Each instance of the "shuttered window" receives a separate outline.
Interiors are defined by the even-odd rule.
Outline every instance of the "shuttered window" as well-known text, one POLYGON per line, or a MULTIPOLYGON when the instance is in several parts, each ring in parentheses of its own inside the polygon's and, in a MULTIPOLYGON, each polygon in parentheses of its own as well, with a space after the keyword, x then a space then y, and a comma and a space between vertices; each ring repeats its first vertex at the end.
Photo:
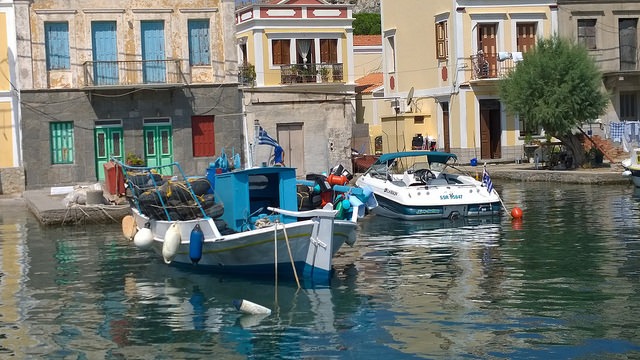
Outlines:
POLYGON ((338 63, 337 51, 337 47, 338 39, 320 39, 320 62, 322 63, 333 64, 338 63))
POLYGON ((69 38, 69 30, 67 22, 45 22, 45 40, 46 58, 47 70, 59 70, 70 69, 69 38))
POLYGON ((516 25, 517 33, 517 52, 526 52, 532 50, 535 46, 537 39, 536 35, 537 29, 537 23, 519 23, 516 25))
POLYGON ((596 49, 596 19, 577 19, 578 33, 578 43, 585 46, 587 49, 591 50, 596 49))
POLYGON ((190 65, 210 65, 211 61, 210 56, 210 37, 209 20, 188 20, 189 55, 190 65))
POLYGON ((215 156, 215 143, 214 120, 214 116, 192 116, 192 133, 193 155, 195 157, 215 156))
POLYGON ((448 56, 448 44, 447 25, 447 21, 442 21, 435 24, 436 44, 436 58, 440 60, 446 60, 448 56))
POLYGON ((50 125, 50 138, 51 160, 52 164, 72 164, 74 161, 74 133, 73 122, 52 122, 50 125))
POLYGON ((620 64, 620 70, 636 70, 639 57, 638 50, 638 25, 637 27, 638 19, 636 18, 630 18, 626 19, 619 19, 618 21, 620 64))
POLYGON ((273 39, 272 42, 272 49, 273 65, 283 65, 290 64, 290 40, 286 39, 287 40, 281 40, 273 39))
POLYGON ((640 120, 640 118, 638 115, 638 101, 640 93, 630 92, 620 92, 620 120, 625 121, 635 121, 640 120))

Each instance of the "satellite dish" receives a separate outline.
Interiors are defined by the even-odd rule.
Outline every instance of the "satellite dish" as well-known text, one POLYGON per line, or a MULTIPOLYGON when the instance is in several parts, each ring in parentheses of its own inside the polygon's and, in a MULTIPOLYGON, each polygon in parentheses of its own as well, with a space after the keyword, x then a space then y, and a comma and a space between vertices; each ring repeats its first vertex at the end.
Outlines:
POLYGON ((408 93, 406 101, 407 106, 409 106, 412 102, 413 97, 414 93, 414 87, 411 87, 408 93))

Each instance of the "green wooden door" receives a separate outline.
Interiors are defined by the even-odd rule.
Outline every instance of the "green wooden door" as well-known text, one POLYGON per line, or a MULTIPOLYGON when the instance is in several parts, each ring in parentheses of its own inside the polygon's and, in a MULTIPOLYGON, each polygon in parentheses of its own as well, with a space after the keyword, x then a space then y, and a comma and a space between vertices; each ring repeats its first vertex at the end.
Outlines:
MULTIPOLYGON (((162 125, 144 125, 144 132, 145 154, 146 165, 149 167, 168 165, 173 162, 172 139, 172 130, 171 125, 164 124, 162 125)), ((173 171, 172 167, 161 168, 160 174, 164 175, 172 175, 173 171)))
POLYGON ((96 177, 100 181, 105 181, 104 166, 105 163, 109 162, 110 158, 114 157, 122 161, 123 159, 123 131, 122 127, 96 127, 94 131, 95 145, 96 177))

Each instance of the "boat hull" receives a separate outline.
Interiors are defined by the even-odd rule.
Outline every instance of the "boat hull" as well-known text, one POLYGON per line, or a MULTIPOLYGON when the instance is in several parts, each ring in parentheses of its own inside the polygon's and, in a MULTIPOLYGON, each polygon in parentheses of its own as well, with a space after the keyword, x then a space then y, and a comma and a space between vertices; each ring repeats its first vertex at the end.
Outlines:
POLYGON ((636 188, 640 188, 640 170, 631 170, 631 174, 630 179, 631 177, 632 182, 636 188))
MULTIPOLYGON (((287 276, 295 275, 316 280, 328 280, 332 269, 332 258, 345 243, 354 244, 356 235, 357 223, 345 220, 333 220, 333 239, 318 239, 329 244, 315 244, 312 237, 315 219, 298 221, 293 223, 273 225, 254 230, 222 235, 218 231, 213 219, 196 219, 178 222, 180 233, 180 244, 171 261, 172 266, 191 267, 201 271, 269 275, 273 275, 277 271, 278 275, 287 276), (196 266, 190 256, 190 236, 195 224, 199 224, 204 236, 201 257, 196 266), (294 274, 292 262, 296 270, 294 274), (324 249, 324 245, 331 251, 324 249)), ((153 237, 152 249, 161 256, 165 241, 164 237, 173 221, 151 220, 133 209, 133 213, 138 229, 142 228, 149 222, 153 237)))
POLYGON ((630 177, 633 183, 636 188, 640 188, 640 148, 634 148, 630 153, 630 158, 626 159, 621 162, 626 171, 622 174, 630 177))
POLYGON ((502 210, 500 202, 489 202, 465 204, 454 204, 414 205, 402 204, 386 198, 377 196, 378 206, 370 211, 374 214, 391 218, 408 220, 454 219, 460 217, 499 216, 502 210))

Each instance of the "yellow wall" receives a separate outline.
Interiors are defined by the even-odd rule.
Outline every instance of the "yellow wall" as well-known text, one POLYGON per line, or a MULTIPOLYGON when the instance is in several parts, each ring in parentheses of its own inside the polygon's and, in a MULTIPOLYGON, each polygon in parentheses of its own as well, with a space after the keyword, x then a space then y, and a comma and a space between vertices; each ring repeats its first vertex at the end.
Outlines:
MULTIPOLYGON (((0 102, 0 167, 13 167, 13 133, 12 110, 11 100, 0 102)), ((9 61, 7 32, 3 30, 0 34, 0 91, 7 92, 11 91, 9 61)), ((6 13, 0 13, 0 29, 7 29, 6 13)))
MULTIPOLYGON (((10 79, 8 46, 7 31, 3 30, 0 34, 0 91, 10 91, 10 79)), ((7 29, 6 17, 6 13, 0 13, 0 29, 7 29)))
POLYGON ((436 119, 428 114, 416 114, 407 113, 403 114, 398 114, 397 119, 395 115, 382 118, 382 125, 379 127, 375 127, 369 131, 373 140, 378 135, 383 135, 383 153, 391 152, 411 150, 413 137, 417 134, 421 134, 425 137, 430 136, 437 137, 437 126, 436 119), (415 116, 424 116, 424 124, 415 124, 415 116))
POLYGON ((396 88, 391 91, 386 83, 387 91, 405 93, 412 87, 416 89, 429 88, 440 82, 440 73, 438 69, 438 62, 435 51, 435 15, 451 11, 451 0, 402 0, 402 6, 398 6, 392 1, 386 1, 383 9, 384 25, 383 32, 396 29, 395 39, 396 59, 396 88), (413 9, 410 11, 405 11, 400 9, 413 9))
POLYGON ((378 72, 382 72, 382 54, 354 54, 354 73, 356 79, 363 77, 371 73, 378 72))
POLYGON ((13 167, 13 131, 11 103, 9 102, 0 102, 0 155, 0 167, 13 167))

